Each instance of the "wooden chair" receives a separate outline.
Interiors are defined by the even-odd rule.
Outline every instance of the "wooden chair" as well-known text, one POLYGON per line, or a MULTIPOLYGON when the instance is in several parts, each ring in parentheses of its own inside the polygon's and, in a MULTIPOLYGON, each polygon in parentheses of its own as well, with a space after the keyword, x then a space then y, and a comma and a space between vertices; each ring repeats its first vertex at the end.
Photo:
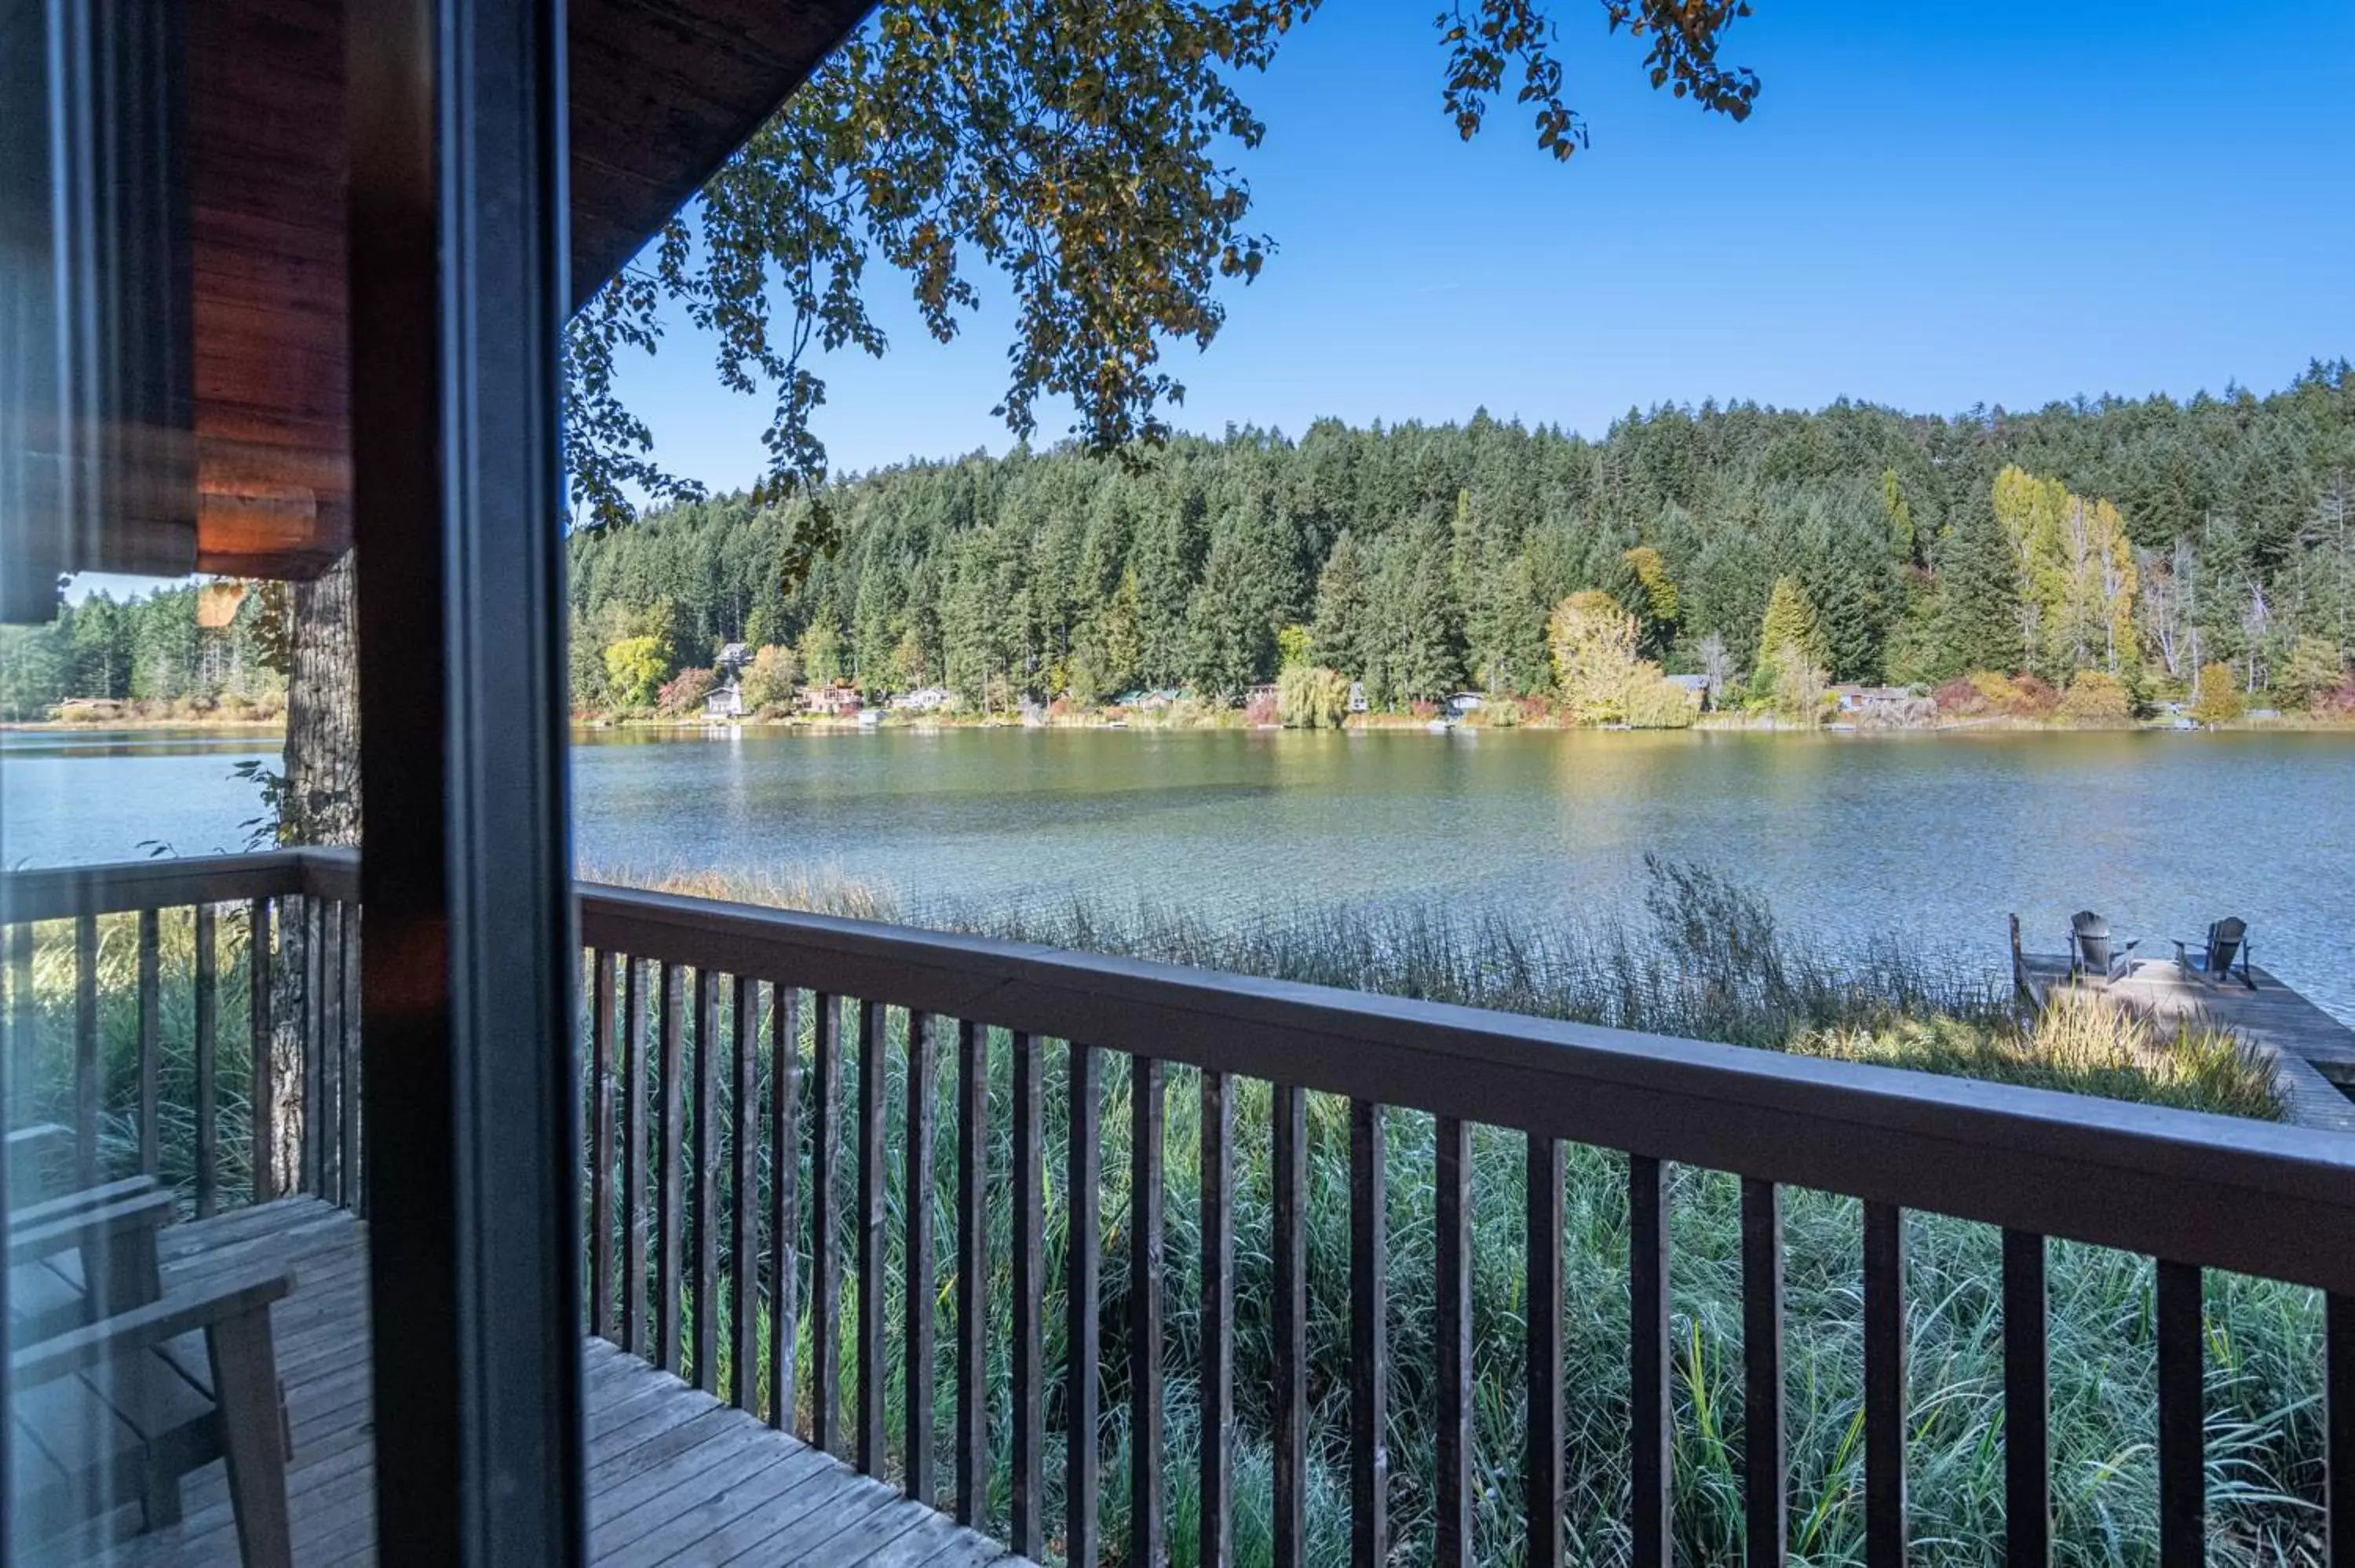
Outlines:
POLYGON ((73 1137, 64 1127, 45 1123, 10 1129, 5 1137, 11 1207, 20 1207, 63 1193, 71 1184, 69 1173, 73 1152, 73 1137))
POLYGON ((7 1234, 13 1440, 8 1504, 20 1542, 35 1543, 112 1525, 131 1507, 147 1530, 178 1521, 182 1477, 218 1457, 225 1460, 243 1561, 253 1568, 284 1568, 292 1559, 285 1484, 287 1437, 272 1334, 271 1305, 292 1290, 292 1278, 282 1271, 165 1289, 155 1236, 176 1211, 173 1196, 145 1177, 64 1193, 10 1212, 7 1234))
POLYGON ((2196 956, 2190 950, 2196 944, 2184 940, 2174 940, 2175 962, 2187 972, 2213 981, 2231 980, 2235 961, 2240 965, 2241 981, 2251 991, 2257 990, 2249 968, 2249 948, 2246 924, 2237 917, 2227 917, 2211 924, 2204 939, 2197 944, 2200 950, 2196 956))
POLYGON ((2115 941, 2106 918, 2090 911, 2081 911, 2072 916, 2070 942, 2071 963, 2069 975, 2072 980, 2089 973, 2106 982, 2131 971, 2133 950, 2139 946, 2139 939, 2120 946, 2115 941))

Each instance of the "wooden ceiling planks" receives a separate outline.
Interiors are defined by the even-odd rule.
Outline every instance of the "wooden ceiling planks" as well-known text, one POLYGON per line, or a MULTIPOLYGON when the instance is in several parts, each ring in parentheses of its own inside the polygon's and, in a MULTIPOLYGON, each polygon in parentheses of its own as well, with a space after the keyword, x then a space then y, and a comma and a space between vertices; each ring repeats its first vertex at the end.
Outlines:
POLYGON ((193 0, 188 8, 188 169, 193 253, 198 567, 227 575, 303 578, 318 575, 340 555, 350 540, 349 390, 346 265, 346 167, 342 123, 344 44, 342 0, 193 0))
POLYGON ((570 10, 571 269, 576 305, 585 301, 645 244, 862 18, 872 0, 572 0, 570 10))
MULTIPOLYGON (((226 575, 307 578, 329 567, 350 541, 345 137, 343 133, 344 0, 190 0, 188 117, 199 568, 226 575)), ((573 304, 583 302, 640 249, 862 17, 870 0, 574 0, 569 8, 573 304)))

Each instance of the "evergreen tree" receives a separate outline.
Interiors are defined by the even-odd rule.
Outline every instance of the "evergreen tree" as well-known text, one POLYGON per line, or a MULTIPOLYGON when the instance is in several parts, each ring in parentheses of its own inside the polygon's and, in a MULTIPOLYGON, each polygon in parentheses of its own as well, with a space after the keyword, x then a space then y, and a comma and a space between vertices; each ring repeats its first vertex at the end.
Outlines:
POLYGON ((1375 662, 1373 583, 1365 556, 1353 534, 1345 529, 1337 537, 1319 576, 1311 635, 1311 656, 1317 663, 1331 667, 1353 681, 1366 681, 1372 677, 1375 662))
POLYGON ((1274 676, 1275 630, 1284 606, 1283 565, 1277 557, 1255 504, 1223 521, 1214 534, 1202 579, 1188 606, 1186 683, 1199 693, 1223 702, 1235 702, 1251 687, 1274 676))
POLYGON ((2017 668, 2020 604, 2018 561, 1989 506, 1965 507, 1939 547, 1934 603, 1924 644, 1923 679, 1934 684, 1976 670, 2006 671, 2017 668))
POLYGON ((1404 703, 1442 701, 1464 684, 1461 614, 1447 566, 1447 541, 1444 526, 1428 513, 1392 544, 1383 566, 1380 598, 1385 609, 1381 625, 1383 690, 1392 700, 1404 703))
POLYGON ((1201 566, 1203 499, 1199 492, 1188 491, 1151 512, 1140 524, 1133 567, 1138 585, 1138 659, 1142 678, 1152 686, 1183 684, 1188 673, 1187 615, 1201 566))

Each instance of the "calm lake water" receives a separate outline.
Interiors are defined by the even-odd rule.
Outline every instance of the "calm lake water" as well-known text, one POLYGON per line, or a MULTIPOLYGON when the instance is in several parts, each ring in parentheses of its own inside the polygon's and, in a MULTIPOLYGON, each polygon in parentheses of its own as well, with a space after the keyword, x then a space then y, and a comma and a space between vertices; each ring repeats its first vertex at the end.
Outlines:
MULTIPOLYGON (((2022 914, 2031 948, 2059 950, 2068 912, 2091 906, 2155 950, 2230 912, 2248 919, 2257 960, 2355 1022, 2355 738, 2336 735, 2021 734, 1952 736, 1462 733, 1297 734, 959 730, 936 733, 734 733, 725 739, 582 733, 574 752, 578 853, 591 871, 635 878, 690 868, 832 874, 884 885, 914 913, 941 899, 1021 902, 1091 895, 1171 904, 1234 920, 1332 904, 1421 903, 1494 908, 1534 919, 1632 906, 1647 849, 1732 870, 1768 894, 1789 926, 1837 936, 1887 933, 1956 959, 2000 963, 2008 912, 2022 914)), ((254 739, 150 732, 124 735, 11 734, 0 739, 0 853, 11 865, 136 857, 155 842, 184 854, 241 847, 257 797, 230 768, 272 751, 254 739)))

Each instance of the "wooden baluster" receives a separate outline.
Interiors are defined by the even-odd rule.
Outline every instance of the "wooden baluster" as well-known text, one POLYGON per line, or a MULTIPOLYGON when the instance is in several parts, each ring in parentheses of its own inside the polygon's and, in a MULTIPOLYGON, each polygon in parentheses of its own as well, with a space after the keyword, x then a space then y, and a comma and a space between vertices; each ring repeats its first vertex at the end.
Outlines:
POLYGON ((648 1022, 646 988, 650 971, 648 961, 624 954, 623 960, 623 1002, 622 1182, 623 1223, 623 1255, 622 1262, 621 1341, 624 1349, 642 1358, 647 1354, 648 1227, 646 1201, 648 1022))
POLYGON ((1387 1409, 1389 1359, 1387 1330, 1388 1284, 1387 1204, 1385 1114, 1380 1105, 1356 1100, 1351 1107, 1351 1296, 1352 1423, 1351 1440, 1353 1561, 1359 1568, 1382 1568, 1389 1557, 1387 1409))
POLYGON ((214 908, 201 902, 194 907, 194 1042, 196 1143, 195 1206, 197 1218, 211 1218, 218 1207, 218 1127, 217 932, 214 908))
POLYGON ((655 1212, 655 1361, 663 1370, 678 1373, 683 1361, 682 1305, 684 1107, 684 972, 680 965, 662 965, 655 1113, 655 1150, 657 1165, 655 1212))
POLYGON ((2325 1298, 2326 1568, 2355 1568, 2355 1298, 2330 1294, 2325 1298))
POLYGON ((959 1093, 957 1287, 958 1378, 956 1417, 956 1520, 959 1524, 976 1529, 983 1523, 988 1452, 986 1366, 986 1171, 988 1086, 986 1031, 967 1019, 958 1022, 959 1093))
POLYGON ((694 1382, 705 1393, 717 1394, 719 1388, 719 1123, 718 1101, 720 977, 708 968, 698 968, 695 980, 696 1023, 695 1029, 693 1140, 693 1223, 695 1240, 694 1315, 694 1382))
POLYGON ((160 1174, 161 1161, 159 911, 151 908, 140 911, 137 919, 138 1094, 139 1105, 139 1173, 153 1177, 160 1174))
POLYGON ((1748 1568, 1781 1568, 1787 1556, 1787 1476, 1784 1377, 1783 1231, 1780 1189, 1771 1181, 1744 1177, 1742 1183, 1741 1212, 1743 1305, 1744 1409, 1744 1493, 1748 1568))
POLYGON ((2004 1359, 2004 1420, 2007 1563, 2010 1568, 2042 1568, 2051 1556, 2046 1248, 2042 1235, 2008 1230, 2003 1234, 2001 1276, 2004 1359))
POLYGON ((1200 1085, 1201 1347, 1199 1522, 1199 1568, 1230 1568, 1231 1562, 1231 1472, 1230 1436, 1233 1414, 1233 1345, 1231 1098, 1224 1074, 1204 1068, 1200 1085))
POLYGON ((2160 1568, 2197 1568, 2205 1561, 2204 1432, 2204 1335, 2201 1270, 2196 1266, 2160 1259, 2155 1266, 2158 1475, 2160 1489, 2160 1568))
POLYGON ((361 1007, 360 992, 362 959, 359 906, 346 902, 337 906, 342 923, 339 952, 341 964, 343 1004, 339 1039, 342 1077, 341 1101, 342 1116, 341 1152, 345 1204, 365 1211, 365 1188, 363 1183, 362 1056, 360 1049, 361 1007))
POLYGON ((1436 1568, 1469 1568, 1473 1559, 1472 1487, 1473 1429, 1471 1425, 1473 1219, 1470 1127, 1459 1118, 1440 1117, 1435 1126, 1435 1332, 1436 1380, 1435 1483, 1437 1508, 1434 1544, 1436 1568))
POLYGON ((800 1287, 799 1105, 801 1090, 799 990, 780 984, 773 986, 771 1016, 772 1211, 770 1226, 772 1260, 770 1365, 771 1385, 770 1424, 778 1430, 794 1431, 796 1402, 796 1350, 800 1287))
POLYGON ((1304 1568, 1306 1561, 1305 1516, 1306 1421, 1305 1261, 1306 1094, 1295 1086, 1278 1084, 1272 1086, 1273 1161, 1273 1328, 1274 1331, 1273 1561, 1276 1568, 1304 1568))
POLYGON ((815 1070, 817 1084, 813 1119, 811 1261, 816 1275, 810 1318, 812 1340, 811 1373, 813 1445, 826 1452, 838 1454, 841 1446, 839 1343, 841 1260, 836 1241, 837 1177, 842 1112, 840 1011, 838 999, 823 993, 816 997, 815 1070))
POLYGON ((1015 1032, 1011 1037, 1014 1143, 1012 1294, 1013 1323, 1012 1368, 1013 1467, 1010 1549, 1033 1562, 1044 1558, 1043 1483, 1044 1411, 1043 1386, 1044 1188, 1041 1066, 1039 1042, 1028 1033, 1015 1032))
POLYGON ((341 904, 321 901, 318 910, 321 946, 318 1063, 314 1137, 318 1147, 319 1196, 340 1204, 342 1174, 339 1140, 343 1088, 341 1041, 343 1027, 341 904))
POLYGON ((611 955, 596 948, 589 953, 590 974, 589 997, 591 1046, 591 1092, 589 1224, 590 1316, 592 1334, 615 1341, 613 1262, 614 1123, 613 1073, 613 969, 611 955))
POLYGON ((904 1474, 906 1496, 929 1508, 933 1505, 935 1489, 934 1392, 935 1329, 932 1147, 935 1130, 933 1098, 934 1053, 929 1016, 912 1010, 908 1013, 904 1179, 906 1212, 904 1352, 904 1474))
POLYGON ((1562 1559, 1564 1429, 1561 1390, 1562 1245, 1565 1166, 1562 1147, 1558 1139, 1533 1134, 1528 1138, 1526 1181, 1527 1377, 1527 1419, 1524 1474, 1529 1543, 1526 1560, 1533 1568, 1556 1568, 1562 1559))
POLYGON ((250 1129, 252 1199, 257 1204, 276 1198, 272 1175, 275 1155, 275 1128, 272 996, 272 902, 268 897, 253 898, 249 906, 249 980, 250 1020, 250 1129))
POLYGON ((1098 1365, 1101 1354, 1098 1297, 1100 1271, 1100 1065, 1094 1049, 1075 1041, 1069 1045, 1070 1115, 1067 1176, 1066 1470, 1066 1561, 1074 1564, 1099 1560, 1098 1510, 1100 1495, 1098 1365))
POLYGON ((1130 1344, 1130 1534, 1128 1560, 1135 1563, 1156 1563, 1165 1561, 1165 1509, 1161 1466, 1164 1436, 1162 1369, 1166 1070, 1158 1059, 1136 1055, 1131 1062, 1131 1190, 1128 1297, 1130 1344))
POLYGON ((327 1091, 325 1086, 324 1021, 326 986, 324 923, 325 900, 306 895, 303 901, 303 975, 301 1048, 303 1069, 301 1165, 304 1192, 315 1196, 324 1195, 325 1122, 321 1108, 327 1091))
POLYGON ((8 927, 9 1028, 14 1084, 28 1086, 39 1080, 38 1044, 40 1019, 33 985, 33 961, 36 932, 32 924, 25 921, 8 927))
POLYGON ((863 1000, 858 1003, 860 1134, 858 1155, 858 1305, 857 1327, 859 1378, 857 1465, 863 1473, 880 1478, 887 1463, 883 1326, 885 1316, 885 1162, 889 1155, 884 1143, 885 1036, 881 1004, 863 1000))
POLYGON ((1667 1200, 1667 1168, 1659 1160, 1641 1155, 1629 1156, 1633 1568, 1670 1568, 1669 1531, 1673 1405, 1670 1384, 1669 1331, 1671 1261, 1667 1200))
POLYGON ((732 1154, 730 1252, 732 1392, 737 1407, 749 1413, 757 1412, 759 1382, 757 1191, 760 1120, 758 1111, 759 982, 742 975, 733 979, 733 1016, 732 1154))
POLYGON ((83 1187, 96 1185, 99 1180, 98 1119, 100 1086, 99 1079, 97 976, 98 930, 95 915, 83 914, 75 918, 76 1019, 74 1072, 77 1181, 83 1187))
POLYGON ((1869 1568, 1904 1568, 1907 1553, 1907 1510, 1905 1449, 1907 1416, 1905 1273, 1902 1211, 1893 1205, 1868 1202, 1863 1207, 1864 1239, 1863 1297, 1865 1383, 1866 1483, 1866 1551, 1869 1568))
POLYGON ((83 1188, 99 1185, 99 916, 85 915, 73 917, 73 1173, 83 1188))

